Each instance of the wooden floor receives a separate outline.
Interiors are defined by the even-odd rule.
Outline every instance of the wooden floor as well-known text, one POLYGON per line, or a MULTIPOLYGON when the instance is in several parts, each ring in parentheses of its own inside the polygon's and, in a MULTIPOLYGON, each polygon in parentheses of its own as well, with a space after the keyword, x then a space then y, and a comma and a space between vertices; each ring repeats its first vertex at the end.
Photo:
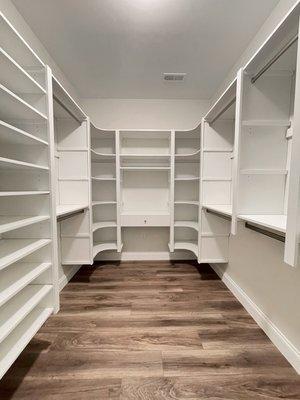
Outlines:
POLYGON ((124 263, 82 268, 62 292, 60 313, 51 317, 0 383, 0 399, 45 400, 101 400, 112 399, 173 400, 224 399, 245 400, 300 399, 300 378, 207 264, 199 267, 185 263, 154 263, 124 263))

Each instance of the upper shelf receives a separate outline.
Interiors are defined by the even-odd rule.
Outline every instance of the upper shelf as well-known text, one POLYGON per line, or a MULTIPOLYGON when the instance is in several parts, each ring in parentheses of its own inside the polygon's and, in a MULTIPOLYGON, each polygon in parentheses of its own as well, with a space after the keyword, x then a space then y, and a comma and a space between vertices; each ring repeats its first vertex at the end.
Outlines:
POLYGON ((9 159, 1 157, 0 158, 0 168, 9 169, 32 169, 43 170, 48 171, 49 169, 48 167, 34 164, 17 160, 9 159))
POLYGON ((211 108, 205 116, 204 118, 207 122, 211 123, 217 119, 234 103, 236 96, 237 79, 235 78, 211 108))
POLYGON ((203 205, 203 208, 213 211, 222 215, 228 216, 232 216, 232 205, 203 205))
POLYGON ((39 216, 30 216, 32 217, 26 216, 28 217, 22 216, 14 216, 12 217, 0 216, 0 234, 3 233, 7 232, 27 226, 41 222, 48 220, 49 220, 50 217, 46 215, 43 215, 39 216))
POLYGON ((70 215, 79 211, 84 210, 88 208, 88 205, 86 204, 84 205, 58 205, 56 208, 56 213, 57 217, 66 216, 66 215, 70 215))
POLYGON ((5 122, 0 120, 0 142, 3 142, 8 143, 14 145, 31 145, 35 144, 48 145, 46 141, 39 138, 26 132, 23 130, 16 127, 5 122))
POLYGON ((240 215, 237 217, 241 220, 252 223, 256 225, 262 226, 262 227, 277 231, 283 233, 287 232, 286 231, 286 227, 287 217, 286 215, 240 215))

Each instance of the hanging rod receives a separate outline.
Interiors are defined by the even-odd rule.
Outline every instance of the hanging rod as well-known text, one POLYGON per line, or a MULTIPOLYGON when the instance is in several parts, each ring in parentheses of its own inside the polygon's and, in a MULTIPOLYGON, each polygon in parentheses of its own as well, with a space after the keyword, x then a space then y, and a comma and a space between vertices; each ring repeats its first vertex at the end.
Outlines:
POLYGON ((231 217, 225 215, 216 211, 212 210, 206 208, 206 212, 221 218, 226 220, 231 221, 231 217))
POLYGON ((236 97, 233 98, 235 99, 233 99, 218 113, 213 120, 210 121, 209 124, 213 124, 216 120, 220 118, 220 116, 226 112, 235 102, 236 101, 236 97))
POLYGON ((269 231, 246 222, 245 225, 246 228, 262 234, 269 237, 279 241, 281 242, 285 242, 285 237, 281 235, 271 231, 269 231))
POLYGON ((263 67, 251 78, 251 83, 254 84, 270 67, 287 51, 298 39, 298 34, 295 36, 279 50, 277 54, 263 67))
POLYGON ((81 210, 70 212, 61 216, 57 217, 57 222, 60 222, 67 219, 71 218, 76 215, 82 214, 86 211, 83 209, 81 210))
POLYGON ((54 100, 73 118, 81 125, 82 123, 82 121, 77 118, 75 114, 66 107, 63 103, 57 96, 53 95, 54 100))

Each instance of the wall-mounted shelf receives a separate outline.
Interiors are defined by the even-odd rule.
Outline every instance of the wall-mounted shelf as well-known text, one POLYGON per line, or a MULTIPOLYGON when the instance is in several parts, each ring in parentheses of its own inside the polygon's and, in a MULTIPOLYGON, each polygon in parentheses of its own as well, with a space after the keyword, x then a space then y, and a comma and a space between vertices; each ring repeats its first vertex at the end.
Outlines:
POLYGON ((222 215, 228 216, 232 216, 232 205, 203 205, 203 208, 206 209, 213 211, 222 215))
POLYGON ((146 171, 159 171, 168 170, 172 169, 170 167, 166 167, 144 166, 136 166, 134 167, 122 167, 119 169, 126 171, 141 171, 145 170, 146 171))
POLYGON ((175 241, 174 245, 174 249, 177 250, 185 250, 193 252, 198 259, 198 243, 195 241, 191 241, 177 242, 175 241))
POLYGON ((51 216, 46 216, 42 215, 40 216, 25 217, 19 216, 0 216, 0 234, 3 233, 8 232, 12 230, 35 224, 40 222, 49 220, 51 216))
POLYGON ((0 121, 0 141, 4 143, 7 143, 13 145, 48 145, 48 142, 33 135, 25 131, 7 123, 3 121, 0 121))
POLYGON ((9 169, 23 169, 21 170, 28 169, 32 169, 48 171, 50 167, 38 165, 35 164, 22 161, 10 159, 2 157, 0 157, 0 168, 9 169))
POLYGON ((199 181, 200 179, 200 177, 194 176, 186 176, 178 177, 180 176, 176 177, 175 176, 175 181, 199 181))
POLYGON ((195 229, 193 230, 199 231, 199 226, 198 222, 190 221, 175 221, 174 224, 175 227, 179 227, 188 228, 195 229))
POLYGON ((84 210, 88 208, 88 205, 86 204, 82 205, 58 205, 56 209, 56 213, 57 217, 66 216, 66 215, 70 215, 79 211, 80 211, 84 210))
POLYGON ((175 201, 174 204, 177 205, 188 205, 199 206, 199 202, 197 201, 187 201, 183 200, 181 201, 175 201))
POLYGON ((113 227, 117 227, 117 223, 114 221, 106 221, 102 222, 95 222, 93 225, 93 232, 94 232, 100 229, 113 227))
POLYGON ((285 215, 239 215, 238 218, 243 221, 252 223, 268 229, 274 230, 279 232, 284 233, 286 232, 286 228, 287 216, 285 215))
POLYGON ((0 191, 0 197, 8 197, 21 196, 25 196, 48 195, 51 193, 48 191, 0 191))
POLYGON ((92 177, 92 180, 95 181, 116 181, 116 178, 114 177, 102 176, 104 177, 92 177))
POLYGON ((240 171, 241 174, 246 175, 287 175, 288 171, 286 170, 282 170, 264 169, 244 169, 240 171))
POLYGON ((290 120, 245 120, 243 121, 242 122, 242 126, 255 127, 284 127, 288 128, 289 127, 291 123, 290 120))
POLYGON ((117 243, 113 242, 107 242, 105 243, 95 243, 93 247, 93 257, 96 257, 97 254, 104 251, 113 250, 117 251, 117 243))
POLYGON ((115 201, 93 201, 92 204, 92 206, 110 205, 115 205, 118 203, 115 201))

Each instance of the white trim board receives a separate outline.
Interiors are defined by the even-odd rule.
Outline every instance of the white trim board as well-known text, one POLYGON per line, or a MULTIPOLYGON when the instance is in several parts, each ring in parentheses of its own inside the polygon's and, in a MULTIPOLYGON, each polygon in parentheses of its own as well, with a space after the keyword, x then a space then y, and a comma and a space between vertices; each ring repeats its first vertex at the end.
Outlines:
POLYGON ((78 271, 81 267, 81 265, 79 266, 75 266, 71 268, 70 269, 68 272, 61 277, 59 279, 59 291, 61 291, 67 284, 78 271))
POLYGON ((251 299, 235 281, 225 272, 223 272, 221 267, 217 264, 210 264, 214 271, 215 271, 222 281, 244 307, 281 353, 298 373, 300 375, 300 352, 276 326, 269 318, 251 299))
POLYGON ((196 258, 193 254, 189 254, 189 252, 181 251, 176 251, 176 253, 171 253, 167 252, 127 252, 117 253, 115 252, 99 253, 99 256, 95 258, 95 261, 108 261, 106 260, 113 261, 155 261, 178 260, 196 260, 196 258))

